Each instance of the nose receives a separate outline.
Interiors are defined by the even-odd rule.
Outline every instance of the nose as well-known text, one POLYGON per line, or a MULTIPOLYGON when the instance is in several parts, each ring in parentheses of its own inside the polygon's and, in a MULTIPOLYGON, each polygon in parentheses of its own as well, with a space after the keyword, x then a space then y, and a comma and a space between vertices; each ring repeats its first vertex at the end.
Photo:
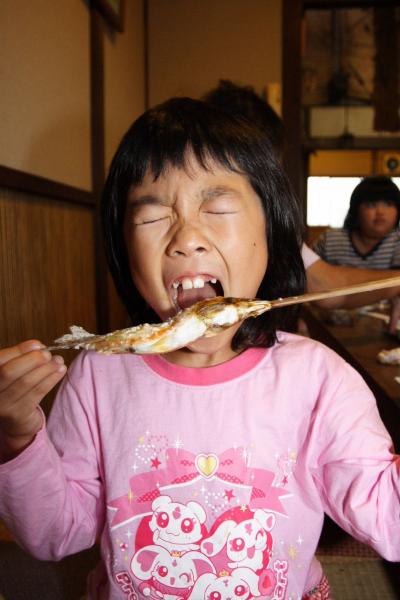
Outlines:
POLYGON ((182 223, 178 223, 173 233, 170 241, 167 247, 167 254, 171 257, 189 257, 198 254, 202 254, 208 252, 210 249, 210 243, 207 237, 199 225, 196 225, 189 222, 184 222, 182 223))

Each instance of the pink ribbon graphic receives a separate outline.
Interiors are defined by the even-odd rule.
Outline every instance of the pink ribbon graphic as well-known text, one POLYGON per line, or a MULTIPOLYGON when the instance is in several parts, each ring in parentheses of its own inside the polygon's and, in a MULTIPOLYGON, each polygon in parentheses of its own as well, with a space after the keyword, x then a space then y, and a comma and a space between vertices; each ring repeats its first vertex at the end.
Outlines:
POLYGON ((201 468, 200 456, 205 461, 210 460, 210 475, 230 484, 248 485, 251 490, 250 500, 248 504, 251 509, 261 508, 282 514, 286 514, 279 497, 288 495, 285 489, 273 486, 274 473, 265 469, 247 467, 242 455, 243 448, 229 449, 218 456, 214 455, 196 455, 188 451, 169 448, 166 452, 166 468, 143 473, 132 477, 129 482, 130 492, 108 503, 108 507, 116 510, 111 526, 117 526, 135 516, 151 512, 151 506, 154 499, 161 495, 160 489, 166 486, 185 484, 199 477, 210 478, 206 471, 201 468))

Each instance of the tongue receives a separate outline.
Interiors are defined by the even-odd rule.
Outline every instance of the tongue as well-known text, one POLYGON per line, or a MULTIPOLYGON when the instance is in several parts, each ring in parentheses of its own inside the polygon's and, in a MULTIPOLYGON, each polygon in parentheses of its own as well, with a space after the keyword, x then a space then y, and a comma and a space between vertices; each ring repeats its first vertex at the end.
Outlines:
POLYGON ((182 287, 179 287, 177 300, 178 304, 181 309, 187 308, 191 306, 195 303, 201 300, 215 297, 216 293, 213 287, 210 283, 205 283, 204 288, 195 288, 187 290, 183 290, 182 287))

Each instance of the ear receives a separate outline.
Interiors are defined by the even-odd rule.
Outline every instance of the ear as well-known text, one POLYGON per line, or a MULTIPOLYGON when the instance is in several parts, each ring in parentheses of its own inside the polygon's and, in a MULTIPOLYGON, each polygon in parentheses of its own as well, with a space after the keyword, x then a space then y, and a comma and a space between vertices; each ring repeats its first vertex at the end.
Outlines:
POLYGON ((232 572, 232 577, 238 577, 242 580, 249 586, 250 590, 252 596, 256 597, 261 595, 258 585, 259 580, 259 576, 251 569, 247 567, 239 567, 232 572))
POLYGON ((159 556, 165 553, 170 554, 162 547, 151 545, 139 550, 133 557, 131 564, 131 570, 135 576, 142 580, 147 580, 151 578, 153 567, 159 556))
POLYGON ((200 523, 203 524, 206 520, 206 514, 203 508, 199 503, 192 501, 191 501, 187 503, 187 507, 190 508, 197 517, 200 523))
POLYGON ((202 575, 197 579, 187 600, 201 600, 205 599, 206 595, 206 591, 209 586, 215 581, 216 575, 211 573, 207 573, 202 575))
POLYGON ((185 552, 184 557, 189 559, 192 561, 195 568, 195 572, 194 574, 197 578, 202 575, 206 573, 215 573, 215 569, 213 563, 205 556, 201 552, 195 551, 190 551, 186 553, 185 552))
POLYGON ((170 497, 165 495, 161 495, 154 500, 152 504, 152 510, 154 511, 171 503, 171 501, 172 501, 170 497))
POLYGON ((201 542, 201 551, 208 556, 213 556, 219 553, 222 549, 226 543, 228 537, 231 532, 236 526, 236 522, 231 520, 227 520, 222 522, 211 537, 207 538, 201 542))
POLYGON ((275 515, 266 511, 261 509, 257 509, 254 514, 254 518, 259 522, 266 531, 271 531, 273 528, 275 524, 275 515))

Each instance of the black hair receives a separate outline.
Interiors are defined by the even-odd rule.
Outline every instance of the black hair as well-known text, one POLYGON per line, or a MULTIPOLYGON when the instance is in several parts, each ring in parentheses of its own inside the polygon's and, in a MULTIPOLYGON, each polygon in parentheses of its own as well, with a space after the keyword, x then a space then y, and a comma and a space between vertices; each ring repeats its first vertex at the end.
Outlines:
POLYGON ((205 94, 202 99, 206 102, 212 105, 228 112, 236 116, 245 118, 264 131, 267 135, 274 149, 280 157, 283 153, 284 141, 284 128, 282 120, 264 98, 257 94, 253 87, 249 86, 236 84, 229 80, 220 79, 217 87, 205 94))
POLYGON ((388 201, 393 202, 397 209, 397 220, 396 227, 399 223, 400 213, 400 190, 390 178, 385 176, 372 176, 363 178, 353 191, 350 198, 350 206, 344 221, 343 227, 349 231, 357 230, 359 227, 359 209, 360 205, 367 202, 388 201))
MULTIPOLYGON (((239 119, 201 101, 188 98, 174 98, 149 110, 136 120, 124 136, 112 162, 104 189, 101 208, 103 229, 107 259, 117 290, 134 324, 159 321, 158 317, 144 301, 131 278, 128 255, 124 240, 123 229, 128 191, 141 183, 146 173, 150 171, 156 180, 168 167, 185 168, 190 154, 207 170, 215 163, 226 169, 244 175, 260 198, 265 215, 269 257, 267 269, 257 295, 261 299, 270 299, 299 294, 304 291, 305 277, 303 263, 300 252, 301 217, 297 201, 291 190, 289 183, 267 139, 255 126, 243 119, 239 119)), ((276 341, 276 329, 293 329, 298 312, 296 307, 288 307, 267 312, 256 318, 245 321, 235 335, 232 344, 233 349, 241 349, 252 346, 270 346, 276 341)))

